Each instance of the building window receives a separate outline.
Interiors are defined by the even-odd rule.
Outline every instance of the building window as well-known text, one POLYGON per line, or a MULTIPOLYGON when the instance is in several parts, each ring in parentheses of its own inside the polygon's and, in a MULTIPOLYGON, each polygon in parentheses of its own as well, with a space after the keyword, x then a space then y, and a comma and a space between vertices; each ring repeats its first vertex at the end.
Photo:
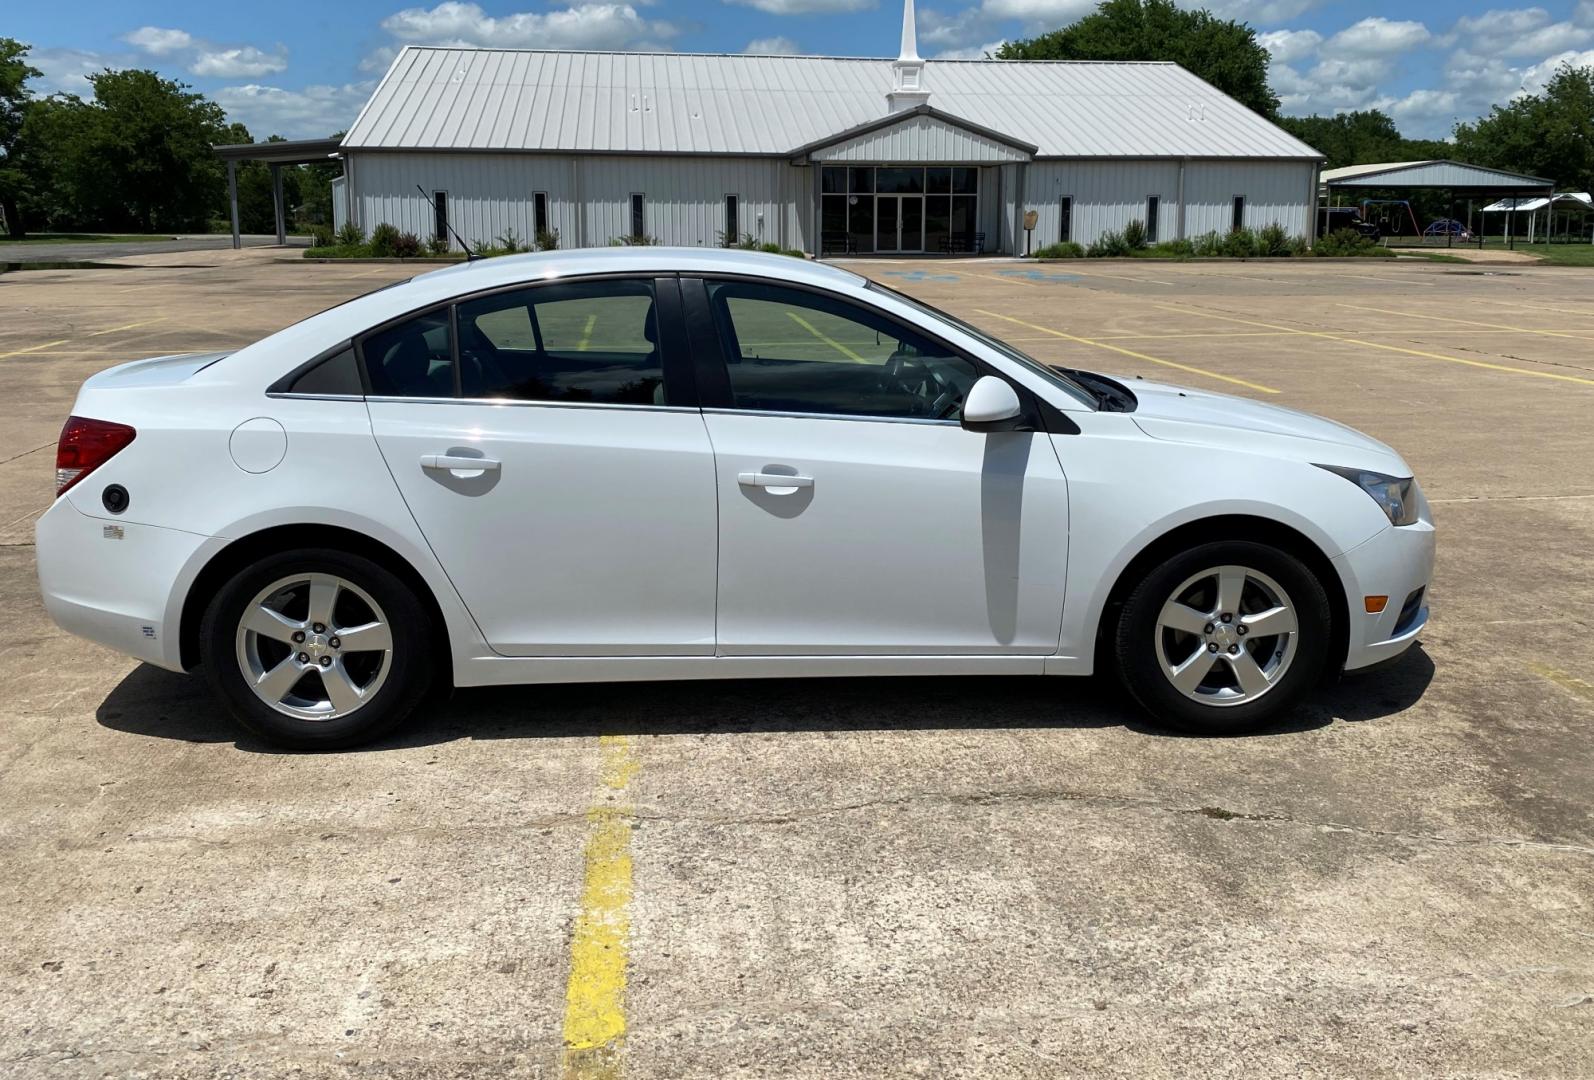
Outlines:
POLYGON ((534 197, 534 234, 539 235, 545 235, 550 231, 549 224, 548 194, 544 192, 535 192, 534 197))
POLYGON ((1237 232, 1244 228, 1245 197, 1241 195, 1233 196, 1232 209, 1231 231, 1237 232))
POLYGON ((434 235, 438 240, 446 242, 448 238, 448 194, 443 191, 437 191, 433 193, 434 210, 434 235))
POLYGON ((1160 201, 1160 197, 1156 195, 1150 195, 1147 200, 1146 223, 1146 238, 1149 243, 1158 243, 1158 236, 1160 201))
POLYGON ((1072 238, 1072 214, 1074 198, 1070 196, 1062 196, 1060 200, 1060 221, 1059 242, 1070 242, 1072 238))
POLYGON ((978 229, 979 168, 959 166, 904 167, 856 167, 824 166, 820 176, 822 253, 847 251, 865 253, 876 252, 877 215, 880 250, 899 250, 936 252, 977 251, 982 235, 978 229))
POLYGON ((726 194, 725 199, 725 221, 722 244, 726 247, 734 247, 738 242, 740 237, 739 222, 739 197, 734 194, 726 194))
POLYGON ((634 239, 641 239, 647 237, 645 214, 645 195, 641 193, 633 193, 630 197, 630 236, 634 239))

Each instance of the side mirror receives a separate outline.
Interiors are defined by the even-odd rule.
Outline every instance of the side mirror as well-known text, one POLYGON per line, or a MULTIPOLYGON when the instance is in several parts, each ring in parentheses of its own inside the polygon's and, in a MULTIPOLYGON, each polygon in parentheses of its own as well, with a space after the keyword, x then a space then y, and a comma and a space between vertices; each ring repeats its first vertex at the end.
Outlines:
POLYGON ((1003 379, 989 375, 980 378, 974 383, 965 399, 961 423, 964 429, 977 432, 990 432, 1019 430, 1022 426, 1022 403, 1012 386, 1003 379))

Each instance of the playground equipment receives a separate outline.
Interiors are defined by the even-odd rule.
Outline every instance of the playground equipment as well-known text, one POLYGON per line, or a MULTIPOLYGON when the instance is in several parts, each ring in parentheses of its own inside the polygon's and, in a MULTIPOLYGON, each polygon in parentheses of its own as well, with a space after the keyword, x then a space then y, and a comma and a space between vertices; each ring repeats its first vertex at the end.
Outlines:
POLYGON ((1423 235, 1423 231, 1408 200, 1390 199, 1365 199, 1360 202, 1362 220, 1376 222, 1383 236, 1423 235), (1404 209, 1404 216, 1397 210, 1392 208, 1404 209), (1371 211, 1375 207, 1381 208, 1377 213, 1371 211))

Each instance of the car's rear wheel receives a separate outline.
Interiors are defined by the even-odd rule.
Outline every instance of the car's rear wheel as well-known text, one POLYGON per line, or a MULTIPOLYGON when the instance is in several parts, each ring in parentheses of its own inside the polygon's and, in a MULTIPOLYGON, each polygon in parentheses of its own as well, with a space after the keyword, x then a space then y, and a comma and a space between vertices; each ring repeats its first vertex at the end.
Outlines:
POLYGON ((1332 623, 1328 598, 1321 582, 1298 558, 1277 548, 1245 540, 1207 543, 1160 563, 1133 589, 1124 603, 1116 639, 1117 670, 1132 695, 1156 720, 1199 733, 1231 734, 1260 728, 1296 706, 1320 679, 1329 653, 1332 623))
POLYGON ((243 726, 279 745, 302 749, 345 747, 381 736, 406 718, 423 698, 432 682, 434 661, 427 612, 408 586, 384 567, 364 557, 337 550, 307 548, 265 558, 240 570, 220 589, 206 611, 200 629, 201 660, 211 684, 243 726))

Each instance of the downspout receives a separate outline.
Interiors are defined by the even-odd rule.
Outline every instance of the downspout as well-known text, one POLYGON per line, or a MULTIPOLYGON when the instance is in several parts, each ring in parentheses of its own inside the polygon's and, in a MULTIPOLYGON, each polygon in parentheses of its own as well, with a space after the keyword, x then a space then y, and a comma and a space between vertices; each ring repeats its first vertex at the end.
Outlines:
POLYGON ((1319 212, 1321 161, 1315 161, 1313 166, 1310 202, 1311 210, 1305 234, 1307 244, 1309 248, 1314 247, 1317 230, 1317 224, 1319 212))
POLYGON ((580 159, 573 155, 569 160, 573 204, 575 208, 576 218, 576 247, 586 247, 586 206, 582 197, 581 186, 580 159))
POLYGON ((1177 238, 1182 241, 1186 236, 1186 206, 1185 185, 1187 158, 1181 157, 1179 162, 1178 183, 1177 232, 1177 238))

